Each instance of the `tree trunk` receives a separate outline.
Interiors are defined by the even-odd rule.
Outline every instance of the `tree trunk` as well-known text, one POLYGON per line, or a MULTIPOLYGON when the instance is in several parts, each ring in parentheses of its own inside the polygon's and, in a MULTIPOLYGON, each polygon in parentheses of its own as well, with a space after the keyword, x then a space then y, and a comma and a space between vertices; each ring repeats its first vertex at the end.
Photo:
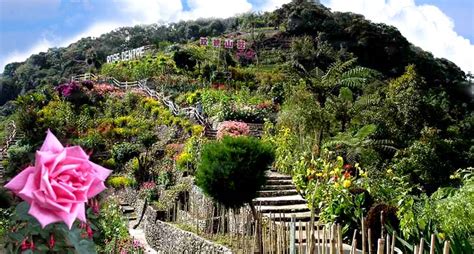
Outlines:
POLYGON ((254 251, 254 253, 263 253, 262 234, 262 227, 261 223, 260 218, 252 202, 250 202, 249 205, 250 206, 255 223, 256 231, 257 250, 254 251))

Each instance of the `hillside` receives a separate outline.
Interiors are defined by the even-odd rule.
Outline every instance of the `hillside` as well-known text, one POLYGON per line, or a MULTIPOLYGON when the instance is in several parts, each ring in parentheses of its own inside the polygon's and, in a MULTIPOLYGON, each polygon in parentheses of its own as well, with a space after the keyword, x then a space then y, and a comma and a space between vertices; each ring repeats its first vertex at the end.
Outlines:
MULTIPOLYGON (((96 38, 85 38, 65 48, 54 48, 42 53, 32 56, 22 63, 11 63, 6 66, 0 82, 0 106, 18 94, 42 84, 50 84, 57 85, 74 74, 97 70, 101 67, 108 55, 128 49, 148 45, 164 46, 170 43, 183 43, 204 36, 221 36, 238 32, 251 32, 255 27, 258 40, 254 42, 256 47, 262 47, 266 49, 288 47, 292 38, 307 35, 317 39, 317 43, 322 44, 327 43, 335 49, 350 53, 357 57, 360 65, 375 69, 387 77, 393 77, 401 75, 408 64, 416 64, 419 73, 431 87, 450 87, 449 91, 458 96, 462 93, 456 85, 465 80, 465 74, 453 63, 445 59, 434 58, 431 54, 413 46, 402 36, 396 28, 382 24, 374 24, 357 14, 333 12, 323 6, 300 1, 295 1, 273 12, 259 15, 245 15, 226 19, 202 20, 175 23, 168 26, 148 25, 121 28, 96 38), (273 33, 260 33, 260 28, 269 27, 279 28, 273 33)), ((328 57, 320 54, 308 60, 322 67, 327 67, 328 57)))
MULTIPOLYGON (((219 209, 240 208, 247 202, 252 207, 257 201, 286 206, 298 205, 306 219, 315 214, 320 223, 343 223, 345 243, 355 230, 362 228, 361 217, 365 220, 364 227, 374 229, 373 244, 386 228, 380 224, 382 211, 388 224, 407 242, 397 242, 397 247, 408 250, 423 237, 428 245, 432 233, 437 235, 438 247, 450 240, 453 253, 463 248, 471 250, 474 243, 473 185, 474 145, 474 107, 465 73, 449 60, 436 58, 411 44, 394 27, 369 22, 362 15, 334 12, 312 1, 296 0, 271 13, 249 14, 230 18, 180 22, 166 26, 148 25, 117 29, 97 38, 85 38, 65 48, 56 48, 30 57, 23 63, 8 63, 0 80, 0 139, 9 137, 14 122, 19 136, 2 154, 4 173, 1 178, 9 179, 34 162, 35 152, 41 145, 43 134, 49 130, 65 145, 79 145, 89 153, 91 160, 112 170, 107 186, 114 190, 133 188, 166 217, 191 190, 191 185, 196 184, 213 198, 212 224, 219 209), (267 167, 270 163, 275 176, 264 186, 267 167), (242 165, 263 165, 256 168, 247 167, 234 174, 230 169, 242 165), (263 188, 266 196, 257 197, 257 192, 263 188), (265 159, 265 163, 258 164, 258 155, 265 159), (281 201, 280 193, 291 195, 281 201), (149 49, 142 55, 141 46, 149 49), (259 179, 249 179, 255 173, 259 179)), ((106 243, 118 239, 108 233, 112 226, 105 223, 98 228, 98 234, 88 237, 104 252, 111 251, 106 243)), ((94 218, 104 222, 113 217, 118 228, 126 230, 113 212, 94 218)), ((9 218, 5 212, 0 221, 14 228, 9 218)), ((100 197, 109 207, 115 204, 106 197, 100 197)), ((131 243, 125 231, 119 240, 131 243)), ((255 211, 252 223, 259 223, 255 211)), ((0 198, 13 202, 1 192, 0 198)), ((194 228, 195 224, 179 226, 194 228)), ((212 225, 207 230, 214 233, 212 225)))

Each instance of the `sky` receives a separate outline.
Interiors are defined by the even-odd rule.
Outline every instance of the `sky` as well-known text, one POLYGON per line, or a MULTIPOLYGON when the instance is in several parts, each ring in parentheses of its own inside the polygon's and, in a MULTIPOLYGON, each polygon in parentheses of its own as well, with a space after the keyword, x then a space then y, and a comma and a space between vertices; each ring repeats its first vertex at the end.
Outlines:
MULTIPOLYGON (((251 11, 271 11, 291 0, 129 0, 0 0, 0 73, 7 63, 26 60, 30 55, 45 51, 52 47, 64 47, 85 36, 98 36, 119 27, 141 24, 162 23, 201 18, 216 17, 227 17, 251 11)), ((371 21, 385 23, 395 26, 413 44, 431 52, 434 56, 446 58, 454 62, 466 72, 474 72, 474 0, 321 0, 321 3, 335 11, 348 11, 362 14, 371 21)))

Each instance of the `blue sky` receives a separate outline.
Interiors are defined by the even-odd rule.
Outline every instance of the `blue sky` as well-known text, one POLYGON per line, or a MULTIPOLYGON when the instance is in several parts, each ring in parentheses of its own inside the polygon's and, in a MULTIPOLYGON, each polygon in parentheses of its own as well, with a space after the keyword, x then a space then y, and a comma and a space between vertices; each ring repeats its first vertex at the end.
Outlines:
MULTIPOLYGON (((165 22, 216 16, 225 17, 252 10, 270 10, 290 0, 183 0, 179 1, 161 0, 0 0, 0 73, 7 62, 25 60, 30 54, 45 51, 50 47, 65 46, 84 36, 97 36, 117 27, 158 22, 165 22)), ((414 44, 432 52, 435 56, 447 58, 459 65, 463 70, 474 72, 474 1, 470 0, 322 0, 322 3, 334 10, 343 11, 350 11, 363 14, 372 21, 388 23, 395 26, 414 44)))

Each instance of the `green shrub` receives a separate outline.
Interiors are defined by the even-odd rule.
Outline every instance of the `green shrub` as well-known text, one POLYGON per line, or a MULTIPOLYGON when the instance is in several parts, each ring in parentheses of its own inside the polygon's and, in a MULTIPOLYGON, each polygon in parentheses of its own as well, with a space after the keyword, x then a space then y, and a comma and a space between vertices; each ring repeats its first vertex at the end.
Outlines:
POLYGON ((130 178, 125 176, 114 176, 112 177, 111 177, 107 180, 107 184, 114 188, 121 188, 134 186, 136 183, 135 179, 130 178))
POLYGON ((140 153, 140 147, 138 144, 128 143, 129 142, 125 142, 123 143, 114 145, 112 148, 111 153, 112 151, 112 157, 115 161, 117 163, 122 165, 134 157, 138 156, 140 153))
POLYGON ((219 142, 214 142, 206 144, 203 148, 201 156, 201 160, 196 175, 196 183, 205 193, 224 205, 228 207, 239 207, 256 197, 257 192, 266 181, 265 172, 273 161, 273 153, 272 148, 268 145, 255 138, 249 137, 225 137, 219 142))
POLYGON ((17 145, 13 145, 15 146, 11 146, 8 150, 8 161, 6 171, 9 176, 13 176, 17 174, 19 172, 24 169, 24 167, 32 162, 34 157, 34 152, 33 154, 34 149, 32 146, 28 145, 21 146, 17 145))

